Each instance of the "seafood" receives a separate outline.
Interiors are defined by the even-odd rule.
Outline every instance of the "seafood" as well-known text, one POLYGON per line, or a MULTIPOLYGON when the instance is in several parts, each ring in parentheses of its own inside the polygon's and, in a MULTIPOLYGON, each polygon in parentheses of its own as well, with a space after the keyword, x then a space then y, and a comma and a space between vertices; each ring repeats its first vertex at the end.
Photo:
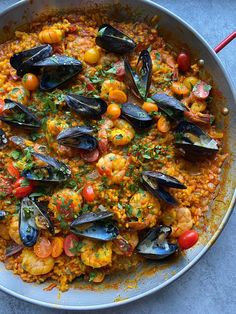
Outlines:
POLYGON ((131 142, 135 135, 135 132, 133 128, 129 123, 122 119, 117 119, 114 123, 114 128, 110 131, 109 138, 113 145, 117 146, 121 146, 126 145, 131 142))
POLYGON ((17 244, 19 245, 22 244, 21 237, 20 239, 19 226, 19 220, 17 216, 13 216, 10 222, 9 229, 9 235, 12 240, 17 244))
POLYGON ((0 149, 4 148, 7 144, 8 142, 8 138, 7 140, 6 134, 1 128, 0 131, 0 149))
POLYGON ((137 105, 136 105, 132 103, 126 103, 121 106, 122 118, 123 118, 129 122, 133 127, 139 129, 143 129, 150 128, 153 122, 152 117, 145 111, 137 105))

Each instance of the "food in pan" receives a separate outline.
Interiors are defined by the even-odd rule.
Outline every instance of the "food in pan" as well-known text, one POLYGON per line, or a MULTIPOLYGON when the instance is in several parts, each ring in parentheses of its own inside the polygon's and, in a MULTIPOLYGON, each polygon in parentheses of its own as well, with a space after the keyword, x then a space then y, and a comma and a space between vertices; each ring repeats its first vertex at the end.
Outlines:
POLYGON ((222 152, 223 133, 216 129, 210 107, 212 101, 210 84, 200 79, 198 61, 192 60, 189 51, 176 51, 160 36, 156 28, 142 23, 116 23, 103 16, 89 18, 82 15, 69 15, 65 17, 53 17, 45 22, 32 24, 28 33, 16 31, 16 38, 1 45, 0 65, 2 70, 0 74, 1 93, 0 104, 0 221, 0 255, 7 268, 26 281, 41 283, 52 279, 61 291, 69 290, 69 283, 80 277, 86 281, 98 283, 114 273, 127 271, 148 260, 160 260, 179 255, 197 243, 199 235, 197 230, 201 219, 206 213, 220 180, 221 166, 227 155, 222 152))

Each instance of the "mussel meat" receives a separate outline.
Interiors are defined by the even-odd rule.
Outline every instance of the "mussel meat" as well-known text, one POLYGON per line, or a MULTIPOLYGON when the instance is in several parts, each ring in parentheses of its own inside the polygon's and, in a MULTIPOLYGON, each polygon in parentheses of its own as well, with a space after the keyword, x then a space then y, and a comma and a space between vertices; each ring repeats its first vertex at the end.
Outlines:
POLYGON ((42 161, 48 165, 41 167, 32 167, 31 169, 27 170, 23 170, 22 175, 24 177, 28 179, 33 181, 48 182, 59 182, 66 181, 71 175, 71 170, 63 163, 51 157, 41 154, 32 151, 32 155, 36 158, 42 161))
POLYGON ((53 235, 54 233, 54 227, 48 215, 45 210, 44 210, 37 204, 31 199, 28 197, 22 198, 19 216, 19 229, 20 237, 24 246, 30 247, 34 245, 37 241, 37 240, 39 233, 39 227, 37 223, 37 219, 38 217, 42 217, 43 218, 48 229, 53 235))
POLYGON ((142 241, 138 244, 137 249, 138 253, 145 257, 145 258, 153 260, 160 260, 164 259, 177 252, 179 247, 175 244, 173 244, 168 242, 167 239, 170 235, 172 230, 170 226, 160 225, 150 230, 142 241))
POLYGON ((41 127, 41 123, 40 121, 28 108, 21 104, 17 102, 13 101, 9 99, 5 99, 4 111, 2 115, 0 116, 0 120, 10 125, 27 129, 37 129, 41 127), (4 112, 8 113, 5 116, 4 112))
POLYGON ((1 128, 0 131, 0 149, 2 149, 7 145, 8 141, 7 136, 6 138, 6 134, 1 128))
POLYGON ((78 60, 71 57, 66 56, 62 55, 54 55, 34 63, 33 68, 35 69, 39 68, 41 70, 40 85, 40 90, 51 90, 56 88, 63 84, 82 71, 82 63, 78 60))
POLYGON ((133 51, 136 46, 135 42, 132 39, 122 32, 108 24, 104 24, 99 27, 96 39, 96 44, 102 48, 110 52, 122 54, 127 53, 133 51))
POLYGON ((122 104, 121 109, 122 114, 121 116, 131 124, 134 128, 139 129, 143 129, 150 128, 153 122, 153 120, 151 116, 139 106, 132 103, 124 103, 126 104, 122 104))
POLYGON ((148 171, 143 171, 141 175, 143 185, 148 191, 156 197, 161 199, 169 204, 173 205, 177 204, 177 202, 173 196, 167 191, 162 187, 166 187, 180 189, 186 189, 186 186, 179 181, 175 178, 160 172, 148 171))
POLYGON ((86 237, 103 241, 109 241, 116 238, 118 236, 119 232, 118 228, 114 225, 110 219, 114 214, 108 211, 100 211, 87 213, 81 215, 72 222, 70 226, 71 231, 77 235, 86 237))
POLYGON ((64 146, 72 147, 73 148, 77 148, 86 151, 93 151, 97 146, 97 139, 93 136, 90 134, 94 131, 91 127, 83 126, 76 126, 78 127, 69 128, 62 131, 57 137, 57 139, 58 143, 64 146))
POLYGON ((169 117, 174 120, 180 120, 184 118, 184 112, 187 111, 187 108, 179 101, 175 98, 163 93, 164 94, 156 94, 151 97, 156 103, 160 109, 162 111, 169 117))
POLYGON ((217 142, 213 139, 207 134, 199 127, 192 123, 185 121, 180 122, 175 130, 175 145, 185 158, 192 160, 197 159, 201 159, 207 157, 213 156, 219 149, 217 142))
POLYGON ((147 97, 150 87, 151 83, 152 71, 152 61, 149 53, 147 50, 144 50, 140 53, 139 57, 135 70, 132 69, 127 59, 124 60, 125 69, 126 77, 127 84, 128 84, 135 95, 140 98, 145 100, 147 97))
POLYGON ((11 66, 17 70, 17 74, 18 76, 22 76, 26 73, 33 72, 35 72, 36 69, 33 68, 33 65, 37 62, 42 60, 52 55, 52 47, 49 45, 41 45, 28 50, 23 51, 15 54, 10 58, 10 62, 11 66))
POLYGON ((107 108, 107 104, 106 103, 103 99, 99 98, 91 97, 86 97, 81 95, 73 94, 66 94, 65 97, 66 104, 77 113, 83 117, 87 119, 100 119, 102 115, 106 112, 107 108))

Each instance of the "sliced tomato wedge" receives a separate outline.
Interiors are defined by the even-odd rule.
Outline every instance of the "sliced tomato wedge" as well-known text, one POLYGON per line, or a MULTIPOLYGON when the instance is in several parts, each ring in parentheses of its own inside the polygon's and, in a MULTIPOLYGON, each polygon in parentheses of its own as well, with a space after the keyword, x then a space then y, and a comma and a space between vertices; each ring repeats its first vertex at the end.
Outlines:
POLYGON ((79 243, 80 239, 74 234, 70 234, 65 237, 63 246, 65 254, 70 257, 71 257, 76 255, 76 245, 79 243))
POLYGON ((93 202, 95 199, 95 193, 93 188, 92 185, 88 184, 86 184, 83 189, 82 192, 82 194, 84 198, 87 202, 93 202))
POLYGON ((0 195, 2 196, 6 196, 12 193, 12 188, 10 179, 5 178, 3 175, 0 175, 0 195))
POLYGON ((83 160, 91 163, 97 161, 99 157, 99 151, 100 150, 96 149, 90 152, 80 152, 80 155, 83 160))
POLYGON ((209 95, 210 91, 212 87, 203 81, 198 81, 200 82, 197 82, 194 86, 192 91, 194 95, 198 98, 202 99, 206 99, 209 95))
POLYGON ((50 241, 46 238, 44 237, 40 237, 37 242, 34 246, 34 253, 40 258, 46 258, 50 256, 52 252, 52 246, 50 241))
POLYGON ((8 164, 7 169, 8 173, 14 178, 18 179, 20 177, 20 173, 18 169, 15 167, 13 162, 12 162, 8 164))
POLYGON ((19 177, 13 185, 13 189, 12 193, 13 193, 15 197, 19 198, 23 198, 27 196, 32 193, 33 189, 33 184, 28 180, 23 177, 19 177))

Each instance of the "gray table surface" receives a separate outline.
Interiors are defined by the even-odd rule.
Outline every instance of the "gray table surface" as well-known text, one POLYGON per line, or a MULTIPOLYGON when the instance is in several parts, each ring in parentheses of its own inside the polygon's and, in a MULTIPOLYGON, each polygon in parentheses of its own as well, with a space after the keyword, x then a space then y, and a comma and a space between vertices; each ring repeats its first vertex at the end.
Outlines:
MULTIPOLYGON (((131 304, 113 309, 109 310, 95 311, 99 314, 117 314, 128 312, 131 314, 138 313, 173 313, 177 314, 182 313, 194 313, 211 314, 224 313, 231 314, 236 313, 236 246, 235 242, 236 220, 236 212, 234 212, 231 217, 229 222, 214 246, 209 251, 189 272, 171 285, 157 293, 131 304)), ((156 0, 155 2, 169 9, 181 17, 197 30, 209 43, 213 47, 232 31, 236 29, 236 0, 177 0, 156 0)), ((0 313, 10 314, 11 313, 39 314, 46 313, 61 313, 65 314, 69 311, 61 311, 44 308, 21 301, 0 291, 0 313)), ((236 86, 236 39, 224 51, 220 53, 220 57, 225 67, 236 86)), ((0 11, 18 1, 14 0, 0 0, 0 11)))

